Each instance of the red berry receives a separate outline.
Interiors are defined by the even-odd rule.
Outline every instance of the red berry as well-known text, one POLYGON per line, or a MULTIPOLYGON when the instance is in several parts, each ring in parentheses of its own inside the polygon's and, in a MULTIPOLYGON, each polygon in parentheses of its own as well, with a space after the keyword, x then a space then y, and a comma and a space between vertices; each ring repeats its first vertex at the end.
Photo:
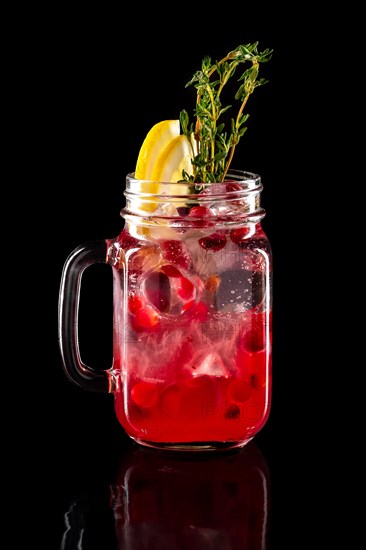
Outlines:
POLYGON ((267 381, 266 376, 264 371, 260 371, 262 372, 251 374, 250 379, 250 383, 251 387, 257 390, 259 390, 263 388, 265 388, 267 381))
POLYGON ((124 229, 120 234, 117 239, 119 243, 125 251, 126 250, 132 248, 138 247, 139 245, 139 241, 135 238, 131 236, 127 229, 124 229))
POLYGON ((208 207, 202 206, 195 206, 190 209, 189 214, 190 217, 199 217, 197 218, 209 217, 212 215, 210 210, 208 207))
POLYGON ((189 207, 179 207, 178 206, 177 211, 179 215, 179 216, 184 217, 188 215, 189 213, 189 207))
POLYGON ((249 236, 251 232, 250 226, 246 226, 244 227, 231 230, 230 234, 230 238, 233 243, 238 244, 249 236))
POLYGON ((192 282, 188 279, 184 277, 181 277, 178 284, 177 293, 183 300, 191 300, 194 296, 195 288, 192 282))
POLYGON ((161 267, 161 270, 169 277, 175 278, 177 277, 181 277, 182 275, 180 271, 175 267, 172 265, 166 264, 161 267))
POLYGON ((196 206, 191 208, 189 212, 188 216, 195 219, 190 222, 192 226, 199 227, 206 227, 214 225, 212 218, 212 213, 208 207, 204 206, 196 206))
POLYGON ((250 329, 245 332, 242 338, 242 346, 248 351, 254 353, 263 350, 265 347, 266 343, 264 327, 258 326, 259 327, 254 327, 250 329))
POLYGON ((176 384, 172 384, 166 387, 162 392, 160 396, 160 409, 163 415, 169 418, 173 418, 177 416, 181 410, 183 397, 181 388, 176 384))
POLYGON ((214 233, 210 235, 210 236, 202 238, 198 240, 199 245, 206 250, 211 250, 214 252, 216 252, 224 248, 227 242, 226 236, 220 233, 214 233))
POLYGON ((134 292, 130 292, 128 298, 128 308, 131 313, 137 313, 135 312, 142 308, 143 303, 140 297, 135 294, 134 292))
MULTIPOLYGON (((265 350, 254 353, 249 352, 244 349, 238 349, 237 353, 235 357, 235 362, 239 373, 247 378, 254 374, 265 380, 266 378, 267 358, 267 354, 265 350)), ((248 378, 248 382, 253 386, 253 385, 248 378)))
POLYGON ((227 408, 225 412, 225 418, 234 420, 239 418, 240 416, 240 409, 238 405, 234 403, 231 403, 227 408))
POLYGON ((231 382, 228 388, 228 396, 231 401, 238 403, 242 403, 248 400, 250 396, 252 389, 251 385, 247 381, 235 380, 231 382))
POLYGON ((146 306, 136 311, 135 315, 131 318, 131 324, 134 330, 139 331, 146 329, 150 329, 155 328, 159 321, 159 315, 151 306, 147 305, 146 306))
POLYGON ((242 190, 242 186, 240 184, 233 182, 227 182, 226 189, 229 192, 240 191, 242 190))
POLYGON ((148 408, 152 407, 156 404, 158 400, 159 394, 157 387, 155 383, 147 382, 139 382, 133 386, 131 390, 131 397, 135 404, 139 406, 144 408, 148 408))

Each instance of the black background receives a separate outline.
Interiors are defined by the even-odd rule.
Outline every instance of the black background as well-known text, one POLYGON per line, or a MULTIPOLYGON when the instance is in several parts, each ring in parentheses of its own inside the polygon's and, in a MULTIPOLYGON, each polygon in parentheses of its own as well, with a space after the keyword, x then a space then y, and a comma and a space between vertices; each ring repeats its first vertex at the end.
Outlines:
MULTIPOLYGON (((248 130, 239 146, 232 166, 261 174, 264 187, 262 203, 267 212, 263 225, 272 244, 274 261, 274 329, 273 402, 270 420, 255 439, 270 468, 273 499, 271 546, 290 546, 297 536, 309 536, 320 523, 315 502, 311 519, 302 512, 304 498, 312 494, 311 474, 322 454, 309 446, 322 413, 319 387, 313 384, 314 358, 309 349, 303 314, 309 315, 313 269, 303 258, 309 247, 307 182, 309 157, 315 163, 315 140, 308 128, 314 108, 309 90, 309 76, 315 68, 308 50, 309 34, 319 34, 316 18, 301 23, 300 15, 243 8, 238 12, 218 14, 209 6, 204 14, 193 11, 173 17, 168 11, 154 12, 142 7, 128 16, 90 10, 82 13, 64 11, 47 15, 47 25, 36 21, 19 52, 20 85, 15 98, 21 118, 21 137, 26 175, 22 204, 21 247, 17 247, 17 257, 27 258, 27 275, 22 274, 21 320, 25 343, 16 343, 24 395, 19 400, 23 431, 32 439, 24 447, 28 473, 22 482, 28 491, 34 541, 44 540, 47 548, 59 548, 65 528, 64 515, 78 496, 108 486, 120 456, 129 442, 114 416, 112 396, 87 393, 71 384, 64 373, 58 346, 57 323, 58 292, 63 265, 70 251, 85 241, 116 236, 122 227, 124 176, 134 169, 140 145, 150 127, 162 119, 177 118, 181 109, 193 107, 193 88, 184 89, 206 54, 216 60, 240 44, 257 41, 261 49, 274 49, 272 61, 262 66, 262 75, 270 82, 257 90, 248 103, 248 130), (36 515, 32 516, 32 499, 37 500, 36 515)), ((108 266, 97 266, 84 275, 80 308, 80 345, 84 361, 98 368, 110 368, 112 357, 111 347, 112 309, 111 276, 108 266)), ((98 536, 110 536, 107 513, 103 509, 98 536)), ((113 539, 105 539, 104 545, 97 548, 113 548, 113 539)))

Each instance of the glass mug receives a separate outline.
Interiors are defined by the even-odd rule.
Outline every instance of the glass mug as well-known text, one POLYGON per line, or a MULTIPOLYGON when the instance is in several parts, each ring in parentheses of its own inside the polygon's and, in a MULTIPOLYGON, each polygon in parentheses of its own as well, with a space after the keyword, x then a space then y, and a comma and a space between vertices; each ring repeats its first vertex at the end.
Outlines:
POLYGON ((125 223, 117 238, 85 242, 71 253, 65 263, 61 280, 59 300, 59 343, 65 371, 71 381, 86 390, 113 393, 116 416, 127 434, 139 444, 154 448, 187 451, 210 451, 240 448, 250 441, 268 420, 271 402, 272 328, 272 255, 270 243, 261 225, 265 212, 259 203, 262 186, 260 175, 232 169, 222 183, 193 184, 138 181, 132 173, 127 175, 124 194, 126 201, 121 213, 125 223), (78 342, 78 311, 82 274, 87 267, 98 262, 108 263, 113 269, 113 364, 109 370, 96 370, 82 362, 78 342))

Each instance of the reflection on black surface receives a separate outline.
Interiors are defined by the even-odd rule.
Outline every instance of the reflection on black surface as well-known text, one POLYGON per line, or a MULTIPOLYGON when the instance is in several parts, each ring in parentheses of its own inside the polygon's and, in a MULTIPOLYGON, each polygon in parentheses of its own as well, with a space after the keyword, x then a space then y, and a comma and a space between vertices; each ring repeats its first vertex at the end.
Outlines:
POLYGON ((124 550, 207 550, 268 550, 270 509, 269 473, 265 459, 252 441, 243 449, 229 454, 192 456, 162 453, 137 446, 130 447, 122 454, 114 480, 109 486, 95 494, 85 495, 72 503, 65 515, 65 529, 61 545, 62 550, 87 550, 92 548, 124 550))
POLYGON ((105 491, 98 490, 93 494, 85 494, 81 496, 71 504, 64 516, 65 530, 62 538, 61 547, 62 550, 85 550, 98 548, 105 550, 115 548, 116 543, 113 518, 109 510, 107 487, 105 491))

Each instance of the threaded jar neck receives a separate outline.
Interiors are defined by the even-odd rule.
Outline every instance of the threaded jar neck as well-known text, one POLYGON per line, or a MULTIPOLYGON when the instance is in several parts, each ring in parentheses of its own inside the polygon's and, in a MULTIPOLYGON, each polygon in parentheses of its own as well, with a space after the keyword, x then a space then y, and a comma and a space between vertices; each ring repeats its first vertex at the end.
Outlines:
POLYGON ((194 226, 198 219, 208 218, 218 226, 223 227, 252 222, 257 223, 264 217, 265 212, 260 205, 260 195, 263 188, 260 176, 250 172, 235 170, 230 170, 224 182, 216 183, 189 184, 185 182, 176 183, 139 180, 134 177, 134 173, 128 174, 126 178, 126 187, 124 194, 126 201, 125 206, 121 211, 122 217, 128 222, 147 226, 159 224, 182 228, 194 226))

